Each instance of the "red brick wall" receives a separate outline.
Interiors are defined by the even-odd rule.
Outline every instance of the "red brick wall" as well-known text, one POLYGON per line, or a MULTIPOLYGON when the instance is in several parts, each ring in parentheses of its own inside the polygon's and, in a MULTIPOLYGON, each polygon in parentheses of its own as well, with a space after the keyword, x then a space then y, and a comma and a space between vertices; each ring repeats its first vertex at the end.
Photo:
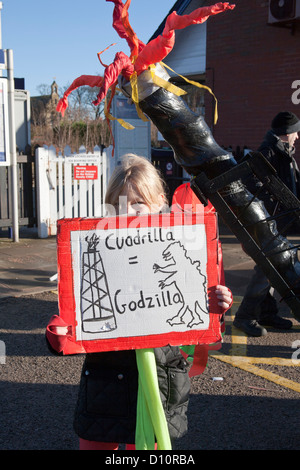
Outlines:
MULTIPOLYGON (((291 88, 293 82, 300 79, 300 25, 297 24, 294 33, 289 29, 267 25, 268 15, 268 1, 256 0, 235 0, 236 8, 232 10, 210 18, 207 23, 207 79, 206 84, 212 88, 218 99, 219 119, 213 130, 214 136, 219 145, 237 147, 246 145, 253 149, 258 147, 270 125, 272 119, 279 111, 292 111, 300 117, 300 105, 292 104, 292 94, 295 90, 291 88)), ((206 121, 211 127, 214 102, 210 95, 206 94, 206 121)), ((300 157, 300 138, 296 155, 299 163, 300 157)))

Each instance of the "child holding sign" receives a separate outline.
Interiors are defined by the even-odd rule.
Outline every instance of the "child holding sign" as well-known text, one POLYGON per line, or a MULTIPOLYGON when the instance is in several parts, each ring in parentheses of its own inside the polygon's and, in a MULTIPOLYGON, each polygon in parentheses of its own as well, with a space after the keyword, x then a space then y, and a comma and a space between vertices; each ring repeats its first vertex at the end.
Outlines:
MULTIPOLYGON (((120 443, 126 443, 128 448, 133 448, 136 441, 136 426, 139 413, 137 409, 138 403, 139 375, 140 370, 137 351, 133 350, 121 350, 87 354, 82 372, 78 400, 75 413, 74 428, 80 439, 80 449, 117 450, 120 443)), ((164 185, 156 169, 147 159, 130 154, 123 157, 121 164, 116 167, 108 186, 106 200, 109 214, 134 216, 161 212, 167 203, 164 185)), ((155 362, 160 398, 168 428, 170 439, 179 438, 187 432, 187 419, 186 415, 189 399, 190 385, 188 365, 180 351, 180 347, 168 345, 154 349, 155 362)), ((47 339, 52 346, 56 344, 55 350, 60 351, 59 343, 64 340, 68 328, 56 318, 47 326, 47 339)), ((230 307, 232 300, 231 292, 225 286, 217 286, 216 293, 221 308, 225 311, 230 307)), ((138 448, 150 448, 144 446, 138 448)))

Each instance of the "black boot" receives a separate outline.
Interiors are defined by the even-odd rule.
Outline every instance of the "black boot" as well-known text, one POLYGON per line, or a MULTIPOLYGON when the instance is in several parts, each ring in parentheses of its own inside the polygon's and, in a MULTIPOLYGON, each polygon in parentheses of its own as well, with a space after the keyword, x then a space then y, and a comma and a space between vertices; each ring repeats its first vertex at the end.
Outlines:
POLYGON ((233 322, 233 325, 238 329, 242 331, 248 335, 248 336, 257 337, 263 336, 267 335, 267 330, 256 321, 258 320, 252 319, 235 318, 233 322))
POLYGON ((276 299, 269 292, 264 300, 261 305, 260 312, 258 319, 259 324, 261 325, 273 327, 273 328, 283 330, 287 330, 292 328, 293 324, 290 320, 282 318, 278 315, 278 311, 276 299))
POLYGON ((262 316, 259 320, 260 325, 268 326, 272 327, 276 329, 285 330, 291 329, 293 325, 292 321, 289 320, 281 317, 279 315, 275 314, 276 315, 262 315, 262 316))

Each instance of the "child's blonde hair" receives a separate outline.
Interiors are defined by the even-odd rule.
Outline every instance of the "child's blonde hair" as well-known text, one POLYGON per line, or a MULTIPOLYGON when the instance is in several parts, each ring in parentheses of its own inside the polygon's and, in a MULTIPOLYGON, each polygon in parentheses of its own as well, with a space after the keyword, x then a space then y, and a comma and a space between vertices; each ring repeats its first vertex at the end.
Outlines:
POLYGON ((163 195, 163 203, 167 204, 166 188, 165 184, 158 171, 149 160, 143 157, 128 153, 121 158, 120 164, 116 166, 110 179, 106 193, 105 204, 116 205, 118 202, 120 193, 125 189, 136 191, 142 196, 145 203, 150 207, 159 202, 161 203, 161 195, 163 195))

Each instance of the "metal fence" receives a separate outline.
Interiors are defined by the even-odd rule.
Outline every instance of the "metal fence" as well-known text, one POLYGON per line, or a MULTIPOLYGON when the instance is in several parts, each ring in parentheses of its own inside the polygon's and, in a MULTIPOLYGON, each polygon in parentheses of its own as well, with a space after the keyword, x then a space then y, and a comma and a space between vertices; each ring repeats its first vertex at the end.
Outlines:
MULTIPOLYGON (((34 226, 36 223, 36 202, 35 179, 35 162, 34 158, 30 154, 26 155, 17 155, 17 163, 18 199, 18 207, 19 209, 18 218, 20 226, 34 226)), ((13 220, 12 207, 12 197, 10 189, 12 184, 11 167, 7 166, 0 166, 0 229, 12 227, 13 220)))
POLYGON ((113 164, 111 153, 111 147, 105 149, 101 152, 100 147, 95 147, 93 153, 86 153, 85 148, 81 147, 78 153, 72 154, 70 148, 66 147, 63 154, 57 154, 55 147, 45 147, 36 149, 37 216, 38 234, 39 238, 45 238, 51 235, 56 235, 56 223, 58 219, 65 218, 88 217, 104 217, 104 201, 107 184, 113 164))

